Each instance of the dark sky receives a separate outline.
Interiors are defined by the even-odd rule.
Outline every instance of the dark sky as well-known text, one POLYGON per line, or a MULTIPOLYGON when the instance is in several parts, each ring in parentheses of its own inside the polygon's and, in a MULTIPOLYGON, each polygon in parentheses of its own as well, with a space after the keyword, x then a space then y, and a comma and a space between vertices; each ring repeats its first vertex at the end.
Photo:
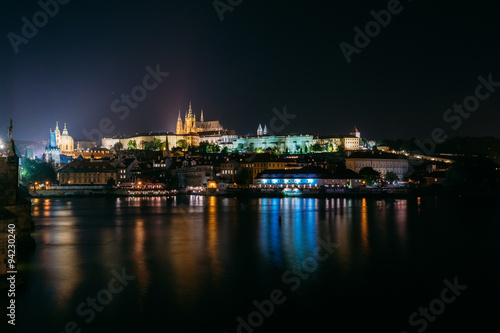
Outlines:
POLYGON ((391 22, 347 63, 339 46, 341 42, 353 44, 355 26, 362 28, 373 19, 369 11, 387 9, 387 1, 243 1, 231 11, 225 12, 222 23, 211 0, 153 1, 71 1, 60 8, 27 44, 20 44, 17 55, 8 38, 10 31, 22 37, 23 15, 33 22, 33 15, 41 9, 37 1, 5 0, 0 16, 2 39, 0 46, 0 123, 6 127, 10 117, 14 119, 15 139, 47 139, 49 130, 56 122, 67 123, 71 135, 76 139, 84 138, 82 131, 98 128, 101 119, 110 118, 115 129, 109 134, 128 134, 147 131, 174 131, 178 110, 186 111, 190 99, 197 115, 204 108, 205 120, 219 119, 226 128, 233 129, 240 135, 254 133, 259 123, 268 124, 273 117, 272 108, 282 109, 286 104, 288 113, 296 115, 281 133, 348 133, 355 124, 366 138, 427 138, 435 127, 441 127, 447 135, 500 136, 500 87, 479 105, 478 109, 455 130, 443 120, 443 113, 455 103, 462 103, 467 96, 474 95, 479 75, 500 82, 499 7, 496 1, 401 1, 402 12, 392 15, 391 22), (122 94, 129 94, 134 87, 141 85, 148 66, 155 68, 157 64, 169 75, 123 120, 111 111, 111 103, 122 94))

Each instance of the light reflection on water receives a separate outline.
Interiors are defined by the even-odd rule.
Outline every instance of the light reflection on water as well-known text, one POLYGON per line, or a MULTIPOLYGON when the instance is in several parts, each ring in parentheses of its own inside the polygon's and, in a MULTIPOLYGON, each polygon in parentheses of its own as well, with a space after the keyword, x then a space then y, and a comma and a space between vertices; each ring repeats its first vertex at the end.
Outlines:
MULTIPOLYGON (((33 200, 33 215, 35 220, 37 248, 26 264, 26 269, 30 274, 27 282, 40 287, 27 290, 20 298, 30 301, 20 306, 20 311, 32 312, 44 331, 59 331, 66 321, 74 319, 76 306, 88 296, 94 294, 108 283, 111 269, 120 270, 123 266, 136 278, 108 308, 101 316, 104 327, 110 331, 117 320, 126 323, 128 319, 119 314, 136 308, 140 318, 149 316, 168 319, 174 323, 187 322, 194 315, 204 318, 217 318, 219 313, 235 308, 246 311, 245 304, 250 304, 253 299, 248 293, 252 290, 272 290, 281 279, 282 272, 295 269, 309 257, 313 256, 320 240, 330 239, 338 245, 327 261, 321 263, 315 278, 303 283, 312 289, 320 281, 342 281, 342 288, 348 287, 351 279, 360 279, 360 273, 372 265, 388 268, 409 252, 418 253, 410 248, 409 221, 418 218, 425 209, 439 207, 434 199, 401 199, 331 198, 325 199, 303 198, 261 198, 251 199, 191 196, 171 198, 110 198, 37 199, 33 200), (44 300, 47 309, 36 312, 31 303, 44 300), (51 313, 55 307, 60 312, 51 313)), ((340 286, 326 284, 321 287, 326 290, 341 290, 340 286)), ((29 323, 24 323, 24 329, 33 328, 29 323)))

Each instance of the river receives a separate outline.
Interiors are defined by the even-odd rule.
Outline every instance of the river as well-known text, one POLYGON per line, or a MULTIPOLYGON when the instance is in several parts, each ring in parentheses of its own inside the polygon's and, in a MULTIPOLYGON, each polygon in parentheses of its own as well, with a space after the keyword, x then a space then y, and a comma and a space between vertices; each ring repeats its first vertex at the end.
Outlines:
POLYGON ((391 332, 479 332, 500 331, 497 320, 500 301, 500 212, 498 203, 492 200, 436 197, 410 197, 406 199, 348 198, 231 198, 196 196, 180 196, 176 198, 75 198, 33 199, 36 249, 19 257, 19 276, 23 277, 26 286, 16 294, 16 327, 18 332, 260 332, 359 332, 371 330, 391 332))

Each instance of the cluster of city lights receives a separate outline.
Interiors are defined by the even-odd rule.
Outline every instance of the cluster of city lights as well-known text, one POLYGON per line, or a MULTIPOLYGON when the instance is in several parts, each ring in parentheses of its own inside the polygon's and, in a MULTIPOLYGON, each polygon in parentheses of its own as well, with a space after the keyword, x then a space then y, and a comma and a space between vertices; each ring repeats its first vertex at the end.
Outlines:
MULTIPOLYGON (((293 182, 297 184, 302 183, 300 182, 312 184, 314 181, 313 179, 309 179, 301 181, 300 179, 294 179, 294 181, 293 182)), ((274 184, 278 183, 281 181, 278 179, 273 179, 270 181, 274 184)), ((264 184, 265 184, 269 181, 265 179, 263 179, 262 182, 264 184)), ((288 179, 284 179, 283 183, 288 183, 289 181, 288 179)), ((291 183, 291 180, 290 181, 291 183)))

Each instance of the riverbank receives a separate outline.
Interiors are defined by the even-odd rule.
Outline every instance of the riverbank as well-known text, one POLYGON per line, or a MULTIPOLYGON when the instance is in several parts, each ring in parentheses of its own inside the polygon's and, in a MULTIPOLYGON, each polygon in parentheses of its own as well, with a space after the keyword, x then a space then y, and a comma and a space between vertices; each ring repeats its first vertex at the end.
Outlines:
POLYGON ((229 197, 285 197, 289 196, 310 198, 349 197, 355 198, 359 197, 384 197, 403 198, 413 196, 434 196, 457 197, 495 197, 499 196, 499 191, 493 192, 468 192, 464 191, 458 192, 454 192, 425 188, 359 188, 351 189, 347 188, 337 189, 304 189, 293 195, 284 194, 281 189, 259 188, 229 188, 224 191, 199 191, 195 192, 171 190, 158 190, 154 191, 148 190, 103 189, 98 189, 85 190, 79 189, 72 190, 68 189, 54 190, 29 191, 30 198, 80 197, 84 198, 93 197, 167 197, 179 195, 195 195, 229 197))

